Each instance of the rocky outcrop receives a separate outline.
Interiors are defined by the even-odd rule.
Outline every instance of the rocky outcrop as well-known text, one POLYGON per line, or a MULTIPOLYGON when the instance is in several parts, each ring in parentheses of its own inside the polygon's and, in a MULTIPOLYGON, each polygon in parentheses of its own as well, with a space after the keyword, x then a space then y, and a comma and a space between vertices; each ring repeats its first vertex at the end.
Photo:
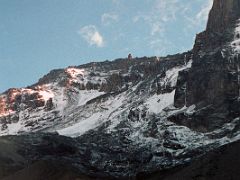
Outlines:
POLYGON ((196 112, 189 118, 180 119, 185 116, 174 117, 174 122, 185 125, 196 130, 203 131, 209 131, 220 127, 225 123, 229 122, 239 116, 240 112, 239 105, 240 105, 239 98, 240 94, 239 93, 240 86, 239 77, 239 70, 240 60, 238 54, 232 51, 231 42, 234 38, 234 33, 237 21, 240 17, 240 0, 231 0, 227 1, 223 0, 215 0, 209 16, 209 19, 206 31, 200 34, 196 38, 196 42, 193 51, 193 63, 191 69, 181 72, 178 80, 178 84, 175 96, 175 106, 178 107, 196 105, 196 112))
MULTIPOLYGON (((55 180, 85 179, 87 180, 92 178, 82 175, 81 171, 75 166, 73 162, 68 161, 67 159, 78 155, 77 143, 70 138, 60 137, 56 135, 38 135, 34 134, 30 136, 9 136, 0 138, 0 148, 1 152, 0 157, 0 179, 9 180, 13 180, 17 179, 22 180, 42 179, 55 180)), ((80 160, 79 158, 76 162, 80 160)))
POLYGON ((15 179, 22 180, 49 180, 91 180, 96 179, 83 175, 81 175, 75 168, 70 166, 66 164, 62 164, 61 162, 57 161, 38 161, 31 164, 30 164, 26 167, 10 175, 6 175, 8 176, 2 179, 3 180, 17 180, 15 179))
POLYGON ((239 179, 240 173, 239 174, 240 158, 239 152, 240 148, 240 141, 234 143, 226 145, 220 148, 214 150, 201 157, 197 158, 191 163, 184 166, 180 166, 169 170, 147 174, 141 173, 137 179, 142 180, 160 180, 158 179, 165 180, 177 180, 175 179, 184 180, 190 180, 194 179, 201 180, 199 179, 210 180, 235 180, 239 179))
POLYGON ((239 19, 240 15, 240 10, 239 12, 240 5, 240 1, 238 0, 215 0, 212 8, 209 15, 209 19, 207 24, 207 28, 206 31, 208 32, 217 33, 221 33, 228 29, 232 28, 237 19, 239 19))
POLYGON ((226 42, 228 42, 232 40, 234 36, 233 30, 236 24, 236 21, 239 19, 240 15, 240 1, 238 0, 214 0, 213 6, 210 12, 206 30, 203 32, 197 35, 195 42, 194 48, 193 49, 194 55, 201 55, 207 52, 212 52, 216 49, 220 49, 222 46, 226 45, 226 42))

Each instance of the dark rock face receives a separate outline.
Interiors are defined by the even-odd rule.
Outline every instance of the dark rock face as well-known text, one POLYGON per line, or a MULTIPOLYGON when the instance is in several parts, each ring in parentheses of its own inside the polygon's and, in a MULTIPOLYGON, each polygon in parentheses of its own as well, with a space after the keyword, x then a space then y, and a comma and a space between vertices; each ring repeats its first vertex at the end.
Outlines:
POLYGON ((197 35, 195 43, 193 50, 194 54, 195 55, 209 51, 212 51, 217 48, 221 48, 221 46, 225 45, 227 41, 232 40, 233 38, 233 29, 237 20, 239 19, 240 15, 240 1, 238 0, 215 0, 213 4, 213 7, 210 12, 206 30, 203 32, 197 35))
MULTIPOLYGON (((75 177, 81 177, 84 173, 85 177, 91 177, 94 179, 133 179, 136 172, 146 170, 150 168, 146 166, 153 159, 153 154, 149 151, 148 147, 141 147, 137 148, 134 144, 133 146, 126 137, 128 135, 121 135, 110 138, 111 134, 105 134, 105 136, 96 136, 95 132, 90 132, 88 135, 73 139, 52 134, 33 134, 17 136, 6 136, 0 138, 0 178, 3 179, 5 178, 9 180, 18 176, 22 178, 31 179, 34 174, 37 175, 42 172, 44 177, 51 179, 56 177, 61 178, 60 175, 69 175, 75 177), (49 171, 46 170, 50 167, 49 171)), ((185 147, 173 142, 169 141, 164 143, 164 146, 174 149, 181 149, 185 147)), ((164 154, 166 159, 172 159, 171 154, 164 154)), ((162 164, 162 167, 167 165, 162 164)), ((162 156, 160 153, 158 156, 162 156)))
POLYGON ((240 14, 239 7, 240 9, 240 1, 238 0, 215 0, 213 6, 212 10, 210 11, 209 18, 206 31, 213 32, 224 32, 226 28, 228 28, 232 27, 233 23, 239 18, 240 14))
POLYGON ((59 78, 61 78, 63 81, 60 81, 60 84, 64 84, 64 79, 68 76, 65 74, 63 69, 56 69, 58 70, 53 70, 46 75, 39 79, 38 83, 35 84, 29 87, 35 87, 37 85, 41 85, 50 83, 55 82, 59 82, 59 78))
POLYGON ((240 17, 240 0, 231 0, 227 1, 223 0, 215 0, 209 16, 209 19, 206 31, 205 31, 197 36, 195 45, 193 51, 193 61, 192 68, 179 74, 179 75, 175 97, 175 106, 179 107, 195 105, 198 112, 194 114, 189 118, 181 119, 180 116, 173 118, 175 123, 183 124, 200 131, 207 131, 215 129, 239 116, 240 109, 236 107, 239 106, 239 91, 240 87, 239 80, 239 71, 240 59, 238 54, 234 54, 228 44, 234 39, 234 28, 237 22, 236 20, 240 17))
POLYGON ((177 86, 175 94, 175 98, 174 103, 175 107, 181 108, 182 107, 185 105, 186 105, 187 93, 186 95, 187 91, 187 83, 188 79, 189 69, 179 72, 179 74, 177 83, 176 87, 177 86))
POLYGON ((75 168, 57 161, 37 161, 36 163, 30 164, 26 167, 25 168, 20 170, 20 171, 15 172, 9 176, 2 179, 3 180, 34 180, 62 180, 87 180, 96 179, 94 178, 88 177, 84 175, 81 175, 75 168))
POLYGON ((44 179, 53 180, 63 180, 82 179, 87 180, 92 178, 82 175, 82 171, 78 169, 84 169, 73 164, 78 164, 80 167, 83 160, 84 154, 81 150, 80 146, 77 141, 70 138, 62 137, 55 135, 51 135, 31 134, 33 135, 21 136, 8 136, 0 138, 0 179, 9 180, 13 180, 17 179, 21 180, 29 180, 36 179, 40 180, 44 179))

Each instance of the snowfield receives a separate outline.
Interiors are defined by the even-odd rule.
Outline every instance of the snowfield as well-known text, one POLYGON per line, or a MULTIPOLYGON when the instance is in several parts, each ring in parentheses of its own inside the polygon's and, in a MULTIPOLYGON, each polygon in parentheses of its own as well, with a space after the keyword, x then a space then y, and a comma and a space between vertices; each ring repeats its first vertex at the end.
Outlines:
POLYGON ((239 19, 235 29, 235 35, 234 40, 231 44, 232 48, 233 48, 234 52, 239 53, 240 53, 240 19, 239 19))
MULTIPOLYGON (((66 136, 75 137, 81 135, 89 130, 97 127, 103 123, 107 121, 112 121, 111 123, 115 125, 119 124, 120 122, 118 117, 122 116, 123 113, 127 114, 131 108, 136 107, 128 102, 128 99, 132 99, 136 102, 144 101, 143 106, 138 106, 142 108, 145 107, 148 109, 148 114, 154 113, 155 114, 160 114, 163 109, 174 103, 175 90, 169 93, 161 94, 158 95, 156 94, 150 96, 148 95, 142 95, 142 99, 136 96, 134 91, 138 91, 138 85, 125 92, 119 95, 114 98, 110 98, 106 101, 98 104, 98 107, 94 107, 95 111, 91 114, 85 117, 82 115, 75 115, 77 123, 74 124, 62 129, 56 131, 60 134, 66 136), (118 122, 112 122, 115 120, 118 122)), ((175 67, 171 69, 166 72, 166 76, 163 80, 163 84, 169 84, 173 87, 176 86, 179 71, 180 71, 191 67, 192 61, 189 61, 185 66, 175 67)), ((90 100, 89 96, 96 97, 94 96, 102 93, 94 91, 80 91, 80 94, 83 94, 80 99, 86 99, 90 100)), ((110 127, 114 128, 114 126, 110 127)))

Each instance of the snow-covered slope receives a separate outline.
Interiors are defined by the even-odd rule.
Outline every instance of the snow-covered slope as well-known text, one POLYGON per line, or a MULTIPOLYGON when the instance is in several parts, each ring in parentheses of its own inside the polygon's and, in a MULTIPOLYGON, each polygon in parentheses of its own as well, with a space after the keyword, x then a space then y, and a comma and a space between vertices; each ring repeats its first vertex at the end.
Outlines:
POLYGON ((240 53, 240 18, 237 22, 234 34, 234 40, 231 44, 233 49, 235 53, 240 53))
POLYGON ((1 127, 0 131, 0 135, 18 134, 30 132, 45 131, 51 132, 57 131, 61 134, 71 136, 77 136, 97 127, 105 122, 110 121, 114 124, 119 123, 123 117, 126 118, 132 108, 136 108, 141 104, 141 108, 146 109, 146 113, 154 113, 159 114, 164 108, 173 103, 174 97, 174 90, 177 80, 178 72, 191 66, 191 60, 185 66, 183 57, 187 57, 187 54, 160 59, 155 57, 151 58, 142 58, 134 59, 130 61, 126 59, 120 59, 113 62, 93 63, 76 67, 69 67, 65 69, 53 71, 44 77, 36 84, 27 88, 15 89, 11 89, 0 95, 0 123, 1 127))
MULTIPOLYGON (((191 61, 186 65, 181 65, 170 69, 166 72, 166 76, 159 81, 164 86, 169 85, 173 90, 169 92, 158 94, 151 89, 152 84, 143 80, 139 82, 134 86, 123 92, 117 95, 113 95, 99 102, 90 104, 88 106, 78 107, 81 108, 86 108, 89 110, 82 110, 78 111, 74 110, 74 114, 75 122, 68 124, 66 128, 58 130, 59 134, 63 135, 74 136, 78 136, 89 130, 97 127, 103 123, 108 121, 115 125, 115 126, 122 121, 128 119, 127 115, 134 109, 138 109, 139 113, 151 114, 157 114, 161 113, 163 109, 173 104, 174 100, 174 86, 175 87, 179 71, 191 67, 191 61), (145 84, 145 88, 142 89, 143 84, 145 84)), ((139 116, 136 121, 141 121, 141 114, 139 116)))

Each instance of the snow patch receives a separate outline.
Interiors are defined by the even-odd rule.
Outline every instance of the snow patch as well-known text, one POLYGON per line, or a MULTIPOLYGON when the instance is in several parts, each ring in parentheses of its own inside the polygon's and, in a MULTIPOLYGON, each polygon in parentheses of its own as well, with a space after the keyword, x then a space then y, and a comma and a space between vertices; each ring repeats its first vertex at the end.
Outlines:
POLYGON ((64 88, 59 89, 55 90, 56 94, 54 97, 53 102, 56 107, 56 110, 59 111, 62 116, 62 120, 64 117, 64 110, 67 104, 67 100, 65 96, 65 92, 64 88))
POLYGON ((39 91, 38 93, 40 94, 45 101, 45 102, 49 100, 49 99, 54 97, 54 94, 50 91, 39 91))
POLYGON ((119 109, 122 105, 124 100, 125 100, 123 96, 119 95, 119 96, 110 98, 106 101, 99 104, 97 106, 93 104, 91 105, 89 110, 87 114, 83 112, 84 114, 80 111, 79 110, 79 114, 70 114, 68 115, 69 117, 73 115, 75 116, 76 121, 80 120, 80 121, 73 124, 67 125, 66 127, 60 128, 56 131, 61 135, 73 137, 81 136, 83 134, 92 129, 94 129, 101 125, 103 123, 110 120, 113 122, 119 118, 114 118, 119 115, 121 113, 121 109, 119 109))
POLYGON ((191 105, 193 106, 188 107, 185 113, 188 115, 193 115, 194 112, 195 114, 195 111, 196 105, 191 105))
POLYGON ((78 106, 80 106, 84 105, 90 100, 100 96, 106 93, 102 92, 97 91, 99 90, 81 90, 83 91, 79 91, 79 101, 78 106))
POLYGON ((174 103, 174 99, 175 91, 174 89, 171 93, 167 93, 158 95, 156 94, 149 98, 145 103, 146 105, 149 109, 149 111, 157 114, 161 112, 162 112, 163 109, 174 103))
POLYGON ((239 19, 235 29, 234 38, 233 42, 231 43, 232 49, 233 47, 234 52, 239 53, 240 53, 240 19, 239 19))
POLYGON ((64 71, 73 78, 78 78, 76 77, 80 76, 84 77, 85 70, 83 69, 72 68, 68 68, 64 71))
POLYGON ((17 123, 8 124, 7 127, 8 125, 8 134, 14 135, 18 134, 18 133, 24 125, 23 126, 19 120, 17 123))
POLYGON ((56 131, 61 135, 73 137, 76 137, 81 135, 87 131, 95 128, 100 124, 101 120, 101 113, 94 113, 93 115, 83 120, 78 123, 74 124, 74 125, 61 130, 56 131))
POLYGON ((192 64, 192 60, 190 60, 186 65, 178 67, 175 67, 167 71, 166 72, 166 76, 164 81, 166 82, 170 82, 171 87, 172 87, 176 86, 177 82, 177 79, 180 71, 185 70, 183 69, 191 68, 192 64))

